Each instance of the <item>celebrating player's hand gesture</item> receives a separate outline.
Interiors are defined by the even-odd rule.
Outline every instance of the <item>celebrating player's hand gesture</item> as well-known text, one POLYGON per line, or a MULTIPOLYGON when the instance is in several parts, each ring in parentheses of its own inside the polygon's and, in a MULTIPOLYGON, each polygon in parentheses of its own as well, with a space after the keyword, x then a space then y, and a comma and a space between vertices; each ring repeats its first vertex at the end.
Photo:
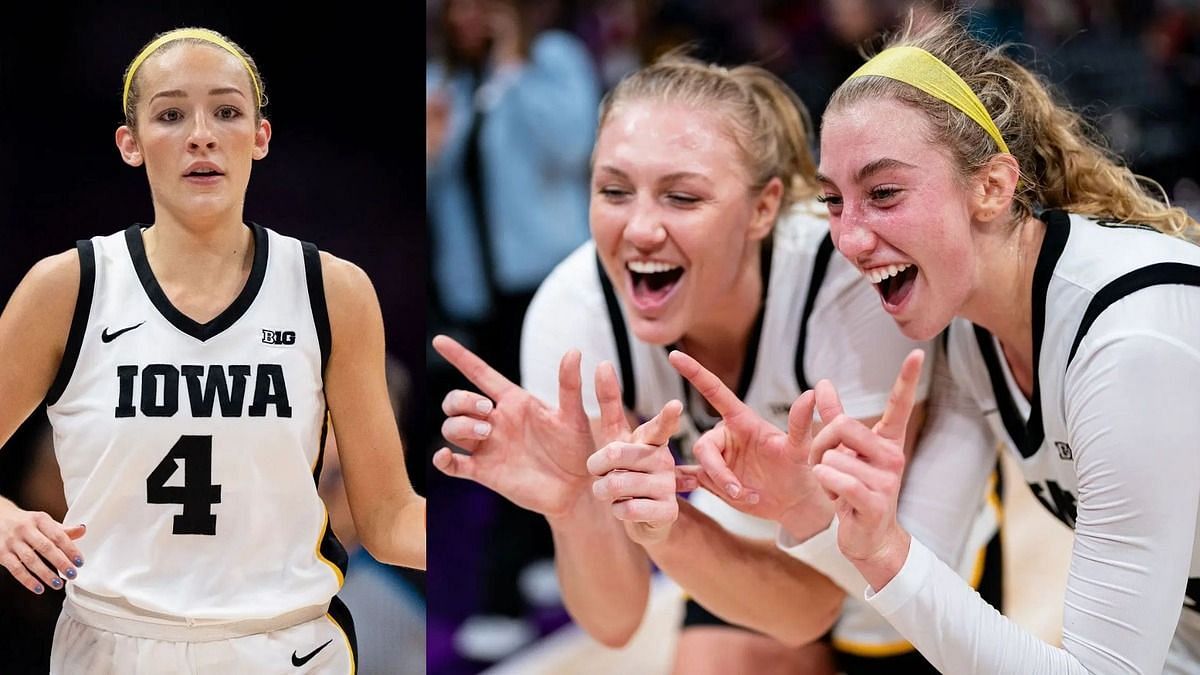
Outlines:
POLYGON ((880 589, 899 568, 907 555, 910 538, 901 528, 897 520, 897 503, 905 461, 904 453, 906 429, 913 408, 924 355, 921 350, 914 350, 904 361, 880 421, 870 428, 844 414, 837 392, 829 381, 822 380, 816 387, 817 409, 825 425, 812 441, 811 450, 812 473, 820 484, 835 500, 839 526, 838 535, 839 547, 845 557, 858 565, 874 588, 880 589), (890 573, 878 574, 881 568, 889 569, 890 573), (863 565, 877 572, 871 575, 863 565))
POLYGON ((571 350, 561 359, 559 373, 559 408, 552 408, 504 377, 476 355, 449 337, 439 335, 433 339, 433 347, 487 396, 460 390, 451 391, 444 398, 442 408, 447 417, 442 427, 444 438, 465 450, 468 454, 453 453, 449 448, 442 448, 433 457, 434 466, 448 475, 473 480, 498 493, 518 505, 551 518, 566 515, 581 496, 586 494, 592 479, 587 470, 586 461, 595 448, 588 418, 582 404, 579 351, 571 350))
POLYGON ((622 403, 616 375, 611 363, 605 362, 596 369, 596 391, 601 413, 600 435, 605 445, 588 458, 587 465, 589 471, 598 478, 593 485, 593 492, 597 498, 611 503, 613 515, 624 523, 627 533, 633 541, 642 544, 656 543, 665 539, 678 516, 677 491, 691 489, 697 486, 693 474, 685 467, 677 467, 667 444, 677 429, 683 405, 673 399, 653 418, 631 431, 622 403))
POLYGON ((691 357, 675 350, 668 356, 671 363, 721 415, 722 421, 699 438, 692 450, 703 468, 700 483, 737 509, 751 515, 782 522, 791 530, 800 529, 814 530, 828 523, 832 513, 831 506, 813 477, 808 462, 814 399, 813 392, 806 392, 795 401, 790 409, 786 433, 760 417, 714 375, 691 357))

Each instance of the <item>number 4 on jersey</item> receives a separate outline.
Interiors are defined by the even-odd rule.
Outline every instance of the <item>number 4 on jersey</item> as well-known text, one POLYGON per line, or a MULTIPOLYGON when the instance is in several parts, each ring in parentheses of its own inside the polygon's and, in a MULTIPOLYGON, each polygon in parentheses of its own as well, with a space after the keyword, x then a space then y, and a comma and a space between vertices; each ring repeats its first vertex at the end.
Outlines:
POLYGON ((184 507, 182 513, 174 517, 173 534, 216 535, 216 515, 212 513, 212 505, 221 502, 221 485, 212 485, 212 437, 183 435, 147 478, 147 501, 151 504, 180 504, 184 507), (166 486, 167 481, 180 469, 180 460, 183 468, 183 486, 166 486))

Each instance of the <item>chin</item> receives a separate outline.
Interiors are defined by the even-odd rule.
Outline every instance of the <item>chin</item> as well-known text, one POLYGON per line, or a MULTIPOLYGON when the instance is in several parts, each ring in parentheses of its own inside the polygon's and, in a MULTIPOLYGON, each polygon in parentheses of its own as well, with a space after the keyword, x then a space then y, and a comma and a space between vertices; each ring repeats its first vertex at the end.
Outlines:
POLYGON ((636 339, 644 343, 661 346, 665 346, 678 343, 683 336, 683 330, 673 324, 677 323, 666 319, 649 319, 633 316, 630 320, 630 329, 636 339))
POLYGON ((916 316, 904 319, 897 319, 896 322, 899 329, 904 336, 915 341, 928 341, 934 339, 946 328, 953 317, 941 321, 936 317, 927 314, 920 316, 916 316))

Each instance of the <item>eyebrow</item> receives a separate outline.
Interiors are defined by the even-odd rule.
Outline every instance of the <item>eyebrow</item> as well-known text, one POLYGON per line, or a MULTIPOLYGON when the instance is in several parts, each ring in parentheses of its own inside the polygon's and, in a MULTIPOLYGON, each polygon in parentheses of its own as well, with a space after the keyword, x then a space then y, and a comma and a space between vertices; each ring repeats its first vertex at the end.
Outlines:
MULTIPOLYGON (((917 167, 902 161, 891 158, 881 158, 868 163, 855 172, 854 179, 855 182, 861 182, 872 175, 881 171, 895 168, 916 169, 917 167)), ((823 184, 831 185, 835 185, 834 181, 818 172, 815 177, 816 181, 823 184)))
MULTIPOLYGON (((158 92, 151 97, 151 102, 161 97, 178 98, 187 98, 187 93, 181 89, 174 89, 172 90, 166 90, 158 92)), ((235 87, 220 87, 209 90, 208 95, 213 96, 231 94, 236 94, 245 96, 241 90, 235 87)))
MULTIPOLYGON (((659 178, 657 182, 669 182, 675 180, 686 178, 695 178, 703 180, 709 180, 708 177, 700 173, 687 171, 676 171, 659 178)), ((603 165, 596 168, 596 172, 605 172, 614 174, 622 178, 628 179, 628 174, 621 170, 611 165, 603 165)))

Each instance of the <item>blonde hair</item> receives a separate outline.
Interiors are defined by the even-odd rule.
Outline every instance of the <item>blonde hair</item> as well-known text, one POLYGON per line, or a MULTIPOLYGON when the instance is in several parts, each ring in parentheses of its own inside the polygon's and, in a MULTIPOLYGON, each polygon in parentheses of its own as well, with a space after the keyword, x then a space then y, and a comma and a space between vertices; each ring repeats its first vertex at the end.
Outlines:
POLYGON ((603 127, 612 111, 622 104, 643 100, 682 104, 719 113, 729 126, 732 137, 741 152, 741 160, 751 178, 751 189, 760 190, 774 177, 780 177, 784 188, 780 209, 781 213, 794 203, 816 196, 815 163, 810 146, 812 127, 808 111, 796 94, 776 76, 758 66, 744 65, 730 69, 701 62, 676 50, 622 80, 603 100, 600 107, 598 129, 603 127))
POLYGON ((267 103, 265 83, 254 59, 239 45, 220 33, 207 28, 179 28, 159 34, 147 42, 126 68, 123 75, 125 93, 123 99, 126 125, 136 130, 136 108, 141 96, 140 85, 137 76, 137 72, 143 63, 154 55, 180 44, 209 45, 229 51, 240 59, 248 74, 255 89, 255 123, 263 119, 262 110, 267 103))
MULTIPOLYGON (((1100 136, 1082 117, 1054 100, 1048 87, 1033 73, 1004 54, 1005 45, 990 47, 970 36, 961 25, 959 13, 948 13, 915 30, 912 22, 892 36, 886 36, 882 47, 913 46, 929 52, 958 74, 976 94, 992 118, 1020 168, 1021 179, 1014 197, 1014 220, 1037 214, 1039 208, 1055 208, 1086 215, 1148 225, 1174 236, 1196 235, 1197 223, 1182 209, 1160 202, 1164 190, 1154 181, 1135 174, 1105 147, 1100 136)), ((930 141, 948 148, 962 175, 969 176, 1000 150, 983 128, 959 110, 902 82, 879 76, 866 76, 847 80, 833 94, 826 113, 865 100, 892 98, 923 112, 932 123, 933 135, 930 141)))

